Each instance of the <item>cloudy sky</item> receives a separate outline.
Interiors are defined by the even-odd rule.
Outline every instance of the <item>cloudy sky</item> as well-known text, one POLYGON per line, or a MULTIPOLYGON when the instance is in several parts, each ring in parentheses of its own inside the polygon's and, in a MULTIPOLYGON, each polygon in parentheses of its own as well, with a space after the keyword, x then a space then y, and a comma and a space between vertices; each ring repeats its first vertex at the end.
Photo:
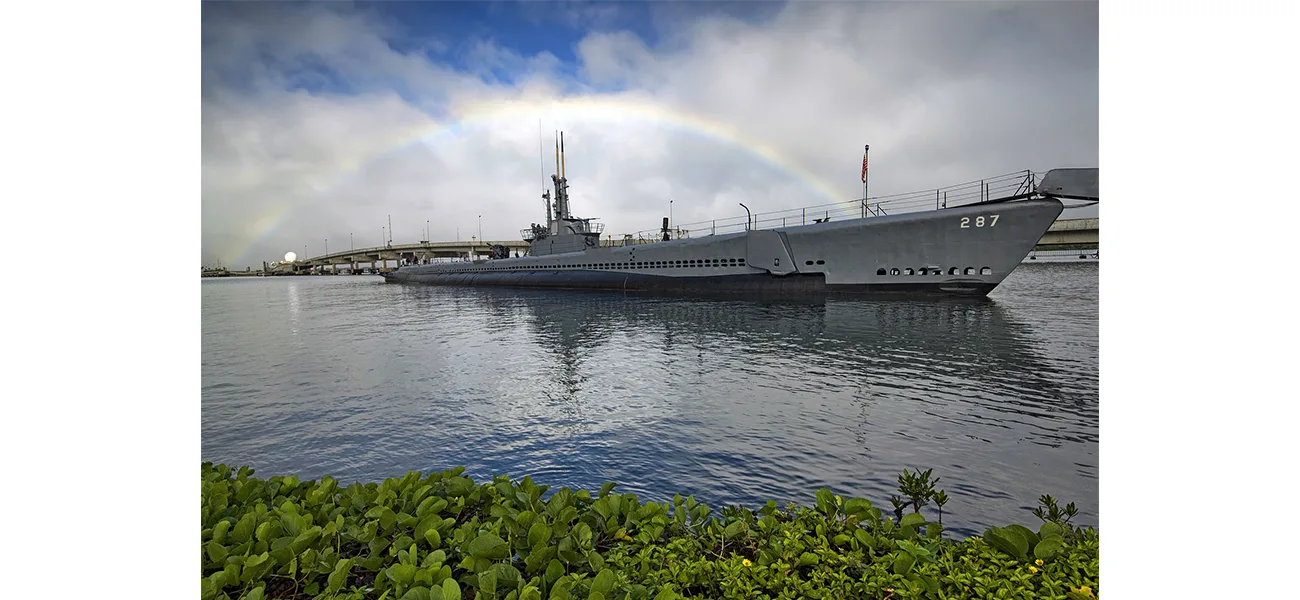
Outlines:
MULTIPOLYGON (((314 255, 348 248, 378 245, 391 214, 395 244, 421 240, 427 220, 434 240, 470 239, 480 228, 487 239, 515 239, 532 222, 543 221, 543 175, 554 172, 552 131, 563 129, 574 214, 601 219, 613 235, 657 228, 671 206, 677 224, 742 215, 741 201, 757 212, 841 202, 860 197, 862 145, 871 144, 870 196, 915 191, 1023 170, 1098 166, 1098 5, 1094 2, 1019 2, 491 3, 487 2, 346 4, 205 3, 202 16, 202 248, 204 265, 256 266, 292 251, 314 255)), ((1064 215, 1093 216, 1096 208, 1064 215)))

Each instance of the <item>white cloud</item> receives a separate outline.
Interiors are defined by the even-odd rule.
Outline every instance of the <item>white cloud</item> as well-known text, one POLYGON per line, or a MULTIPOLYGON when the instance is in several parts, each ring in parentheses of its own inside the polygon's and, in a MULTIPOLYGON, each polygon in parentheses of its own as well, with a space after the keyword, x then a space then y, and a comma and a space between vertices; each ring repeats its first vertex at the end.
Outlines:
POLYGON ((1085 3, 955 4, 799 3, 761 24, 718 15, 680 20, 670 8, 656 13, 659 40, 645 40, 628 31, 590 33, 575 47, 580 81, 565 80, 555 55, 523 56, 490 39, 472 44, 459 69, 435 63, 426 52, 397 50, 388 40, 403 38, 407 47, 445 47, 446 40, 423 40, 413 46, 403 28, 371 13, 313 6, 249 5, 205 14, 203 108, 203 261, 255 265, 306 245, 315 256, 328 236, 331 249, 344 248, 349 232, 372 246, 392 213, 397 242, 417 240, 428 218, 435 240, 474 236, 481 213, 485 237, 514 239, 521 228, 542 218, 537 129, 543 119, 546 175, 553 171, 550 131, 564 128, 575 213, 604 219, 613 235, 657 227, 671 196, 677 223, 741 215, 738 201, 760 212, 826 202, 823 189, 845 201, 858 195, 861 144, 872 143, 872 195, 910 191, 1019 170, 1098 165, 1097 6, 1085 3), (289 89, 327 84, 325 93, 289 89))

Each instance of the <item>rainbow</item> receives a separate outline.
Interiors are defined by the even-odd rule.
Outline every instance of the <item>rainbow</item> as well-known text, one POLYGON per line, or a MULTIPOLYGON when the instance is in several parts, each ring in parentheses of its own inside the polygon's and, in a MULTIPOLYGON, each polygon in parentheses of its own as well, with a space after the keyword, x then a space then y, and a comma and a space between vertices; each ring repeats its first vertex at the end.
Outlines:
MULTIPOLYGON (((335 174, 321 188, 322 193, 343 183, 373 161, 416 143, 433 144, 462 135, 471 130, 505 122, 529 123, 541 118, 556 123, 602 120, 620 122, 634 122, 671 127, 705 137, 737 149, 790 176, 823 201, 811 201, 806 204, 854 203, 821 178, 780 153, 776 148, 730 125, 687 111, 670 107, 628 94, 617 96, 586 96, 540 101, 513 100, 481 101, 452 110, 457 118, 442 122, 432 122, 427 126, 369 143, 369 150, 348 157, 331 170, 335 174)), ((250 221, 242 236, 246 241, 239 250, 235 262, 248 262, 246 255, 255 244, 271 237, 295 213, 289 205, 276 203, 250 221)))

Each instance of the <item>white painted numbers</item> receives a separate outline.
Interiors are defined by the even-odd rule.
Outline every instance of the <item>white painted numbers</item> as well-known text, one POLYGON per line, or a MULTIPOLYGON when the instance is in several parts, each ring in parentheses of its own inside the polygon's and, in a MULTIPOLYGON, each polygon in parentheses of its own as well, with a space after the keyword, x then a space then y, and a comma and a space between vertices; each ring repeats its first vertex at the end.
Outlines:
MULTIPOLYGON (((988 217, 982 216, 978 216, 974 218, 973 225, 975 227, 981 228, 986 226, 991 227, 995 226, 1000 215, 995 214, 988 217)), ((969 217, 962 217, 960 227, 963 228, 968 228, 972 227, 972 219, 969 217)))

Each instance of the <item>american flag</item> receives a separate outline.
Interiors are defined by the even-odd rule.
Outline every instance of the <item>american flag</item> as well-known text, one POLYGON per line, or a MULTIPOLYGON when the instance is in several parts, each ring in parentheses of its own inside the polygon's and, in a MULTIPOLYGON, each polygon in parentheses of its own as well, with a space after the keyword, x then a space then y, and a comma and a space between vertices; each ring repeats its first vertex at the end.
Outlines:
POLYGON ((868 163, 868 158, 867 154, 869 150, 869 145, 864 147, 864 155, 862 163, 862 167, 861 178, 863 183, 866 183, 867 179, 868 163))

